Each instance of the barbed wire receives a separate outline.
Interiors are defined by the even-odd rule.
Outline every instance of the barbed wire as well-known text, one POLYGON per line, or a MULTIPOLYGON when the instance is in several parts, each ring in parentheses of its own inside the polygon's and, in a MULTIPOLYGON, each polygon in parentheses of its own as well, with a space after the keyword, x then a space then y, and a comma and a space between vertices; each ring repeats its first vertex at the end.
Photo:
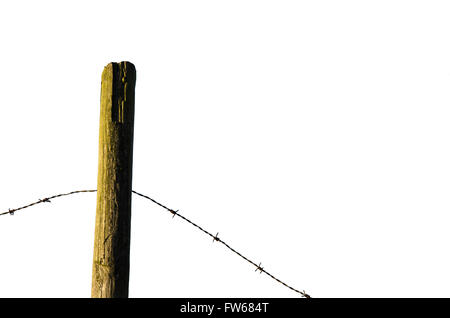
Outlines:
POLYGON ((66 193, 59 194, 44 198, 24 206, 18 208, 12 209, 8 209, 8 211, 0 213, 0 215, 4 215, 8 214, 13 215, 17 211, 28 208, 35 205, 42 203, 48 203, 52 202, 49 200, 56 198, 70 195, 78 193, 91 192, 95 192, 98 190, 76 190, 78 191, 74 191, 66 193))
MULTIPOLYGON (((144 198, 149 200, 171 213, 173 217, 177 216, 184 220, 204 233, 212 238, 214 242, 218 242, 222 244, 231 251, 242 258, 255 267, 256 267, 255 271, 260 271, 260 273, 264 273, 274 280, 295 292, 306 298, 312 298, 305 291, 301 291, 289 285, 273 275, 264 269, 261 265, 261 263, 257 264, 233 248, 228 244, 220 238, 218 236, 218 231, 216 235, 212 234, 186 217, 180 214, 178 210, 174 210, 164 205, 150 197, 136 191, 132 190, 133 193, 144 198)), ((35 205, 42 203, 50 203, 52 199, 60 197, 67 196, 78 193, 95 192, 98 190, 78 190, 70 192, 59 194, 44 198, 21 207, 13 209, 8 209, 8 211, 2 212, 1 211, 0 215, 4 215, 8 214, 13 215, 17 211, 28 208, 35 205)))
POLYGON ((274 280, 295 292, 301 295, 306 298, 312 298, 305 291, 301 291, 293 287, 282 281, 267 271, 262 267, 260 262, 257 266, 257 264, 243 255, 239 252, 233 248, 224 241, 218 237, 218 232, 215 236, 208 231, 204 229, 189 219, 179 213, 179 210, 173 210, 151 198, 145 195, 133 190, 132 192, 151 201, 170 212, 175 218, 175 216, 179 217, 212 238, 214 242, 218 242, 222 244, 226 247, 231 251, 245 260, 249 263, 256 267, 255 271, 260 271, 260 273, 264 273, 274 280))

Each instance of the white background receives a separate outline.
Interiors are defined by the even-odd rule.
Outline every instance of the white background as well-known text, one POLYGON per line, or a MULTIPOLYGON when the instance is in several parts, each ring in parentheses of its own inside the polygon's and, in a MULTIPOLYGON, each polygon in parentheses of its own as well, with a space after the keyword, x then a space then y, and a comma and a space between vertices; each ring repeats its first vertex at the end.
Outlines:
MULTIPOLYGON (((279 278, 314 297, 450 297, 450 256, 448 252, 450 212, 450 3, 442 1, 237 1, 3 1, 0 5, 1 62, 0 77, 1 108, 0 141, 0 212, 55 194, 96 187, 97 175, 99 107, 101 71, 106 64, 125 60, 133 62, 137 69, 133 188, 164 203, 220 237, 279 278)), ((257 271, 243 260, 196 229, 147 200, 133 196, 130 297, 296 297, 300 296, 257 271)), ((88 193, 61 198, 0 218, 0 297, 90 297, 96 194, 88 193)))

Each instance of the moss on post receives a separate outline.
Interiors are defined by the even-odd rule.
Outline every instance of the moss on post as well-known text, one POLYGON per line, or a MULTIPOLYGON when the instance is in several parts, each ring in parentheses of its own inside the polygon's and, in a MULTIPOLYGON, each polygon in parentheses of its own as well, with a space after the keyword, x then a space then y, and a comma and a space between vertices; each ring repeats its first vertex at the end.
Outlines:
POLYGON ((129 272, 132 178, 133 135, 134 123, 134 96, 136 73, 134 65, 129 62, 109 63, 104 69, 102 74, 100 116, 98 171, 97 200, 94 249, 91 297, 105 298, 128 297, 129 272))

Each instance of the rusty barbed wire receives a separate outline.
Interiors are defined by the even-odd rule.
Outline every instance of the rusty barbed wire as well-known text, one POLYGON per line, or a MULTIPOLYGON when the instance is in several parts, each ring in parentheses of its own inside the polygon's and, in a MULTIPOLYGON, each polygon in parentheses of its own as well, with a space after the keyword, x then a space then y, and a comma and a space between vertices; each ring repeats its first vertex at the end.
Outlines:
POLYGON ((70 192, 66 193, 63 193, 44 198, 24 206, 17 208, 13 209, 9 209, 5 212, 1 212, 0 215, 4 215, 8 214, 13 215, 17 211, 28 208, 35 205, 42 203, 51 203, 50 199, 51 200, 55 198, 66 196, 78 193, 91 192, 95 192, 98 190, 79 190, 70 192))
MULTIPOLYGON (((209 232, 189 219, 179 213, 179 210, 174 210, 166 206, 146 195, 140 193, 136 191, 132 190, 133 193, 144 198, 149 200, 173 214, 173 217, 177 216, 200 230, 204 233, 212 238, 213 242, 217 242, 221 243, 231 251, 245 260, 256 268, 255 271, 260 271, 260 273, 264 273, 274 280, 295 292, 301 295, 306 298, 312 298, 305 291, 301 291, 293 287, 282 281, 264 269, 261 265, 261 263, 257 264, 240 253, 229 245, 224 241, 218 237, 218 231, 216 235, 214 235, 209 232)), ((21 207, 13 209, 9 209, 5 212, 1 212, 0 215, 4 215, 8 214, 13 215, 17 211, 28 208, 35 205, 42 203, 50 203, 52 199, 60 197, 67 196, 78 193, 95 192, 98 190, 79 190, 71 192, 63 193, 44 198, 21 207)))
POLYGON ((221 243, 231 251, 239 256, 257 268, 255 271, 260 271, 260 273, 264 273, 274 280, 295 292, 301 295, 306 298, 311 298, 311 296, 304 291, 305 290, 301 291, 287 284, 268 272, 262 267, 261 268, 261 263, 258 265, 254 262, 243 255, 237 251, 221 239, 218 236, 219 232, 215 236, 195 223, 190 220, 179 213, 179 210, 175 210, 171 209, 164 205, 149 197, 136 191, 132 190, 133 193, 149 200, 162 207, 171 213, 172 213, 173 217, 177 216, 189 223, 203 232, 212 238, 213 242, 217 242, 221 243))

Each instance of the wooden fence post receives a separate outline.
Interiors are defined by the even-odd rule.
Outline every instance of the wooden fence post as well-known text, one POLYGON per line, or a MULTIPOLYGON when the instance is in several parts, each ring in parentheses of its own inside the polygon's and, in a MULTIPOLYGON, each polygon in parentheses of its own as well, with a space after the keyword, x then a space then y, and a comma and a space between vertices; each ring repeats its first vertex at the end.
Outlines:
POLYGON ((133 136, 134 124, 134 103, 136 72, 134 65, 129 62, 109 63, 104 69, 102 74, 100 116, 98 171, 97 200, 93 264, 91 297, 100 298, 107 298, 128 297, 130 244, 132 177, 133 136))

